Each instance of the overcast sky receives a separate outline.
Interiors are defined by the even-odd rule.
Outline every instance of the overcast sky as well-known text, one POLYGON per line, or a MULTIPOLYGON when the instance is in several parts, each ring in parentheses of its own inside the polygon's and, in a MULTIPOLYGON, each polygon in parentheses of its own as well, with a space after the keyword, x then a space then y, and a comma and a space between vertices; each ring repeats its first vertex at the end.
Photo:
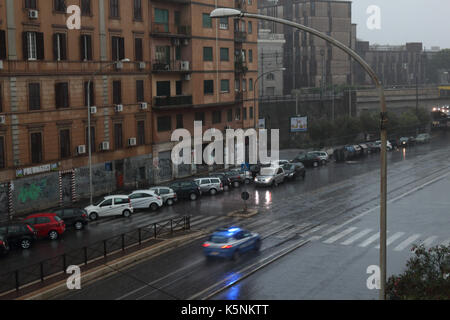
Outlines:
POLYGON ((357 24, 357 35, 358 39, 368 41, 372 44, 389 44, 394 45, 403 44, 407 42, 423 42, 424 46, 428 49, 432 46, 438 46, 442 48, 450 48, 450 0, 353 0, 352 9, 352 22, 357 24), (375 5, 381 8, 381 30, 370 30, 367 26, 367 21, 370 15, 365 12, 370 5, 375 5))

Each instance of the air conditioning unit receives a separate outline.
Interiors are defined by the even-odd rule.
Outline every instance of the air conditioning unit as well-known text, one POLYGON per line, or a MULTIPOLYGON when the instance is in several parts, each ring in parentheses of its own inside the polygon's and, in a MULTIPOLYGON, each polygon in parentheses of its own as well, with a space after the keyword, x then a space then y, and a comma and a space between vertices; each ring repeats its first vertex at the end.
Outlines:
POLYGON ((117 105, 115 105, 115 112, 123 112, 123 105, 121 104, 117 105))
POLYGON ((146 63, 144 62, 139 62, 138 66, 141 70, 146 68, 146 63))
POLYGON ((101 143, 100 148, 103 151, 108 151, 110 148, 109 142, 105 141, 101 143))
POLYGON ((5 124, 6 122, 6 116, 4 115, 0 115, 0 124, 5 124))
POLYGON ((77 154, 80 155, 85 154, 86 152, 86 145, 81 145, 77 147, 77 154))
POLYGON ((92 106, 90 112, 91 110, 91 114, 96 114, 97 112, 97 107, 96 106, 92 106))
POLYGON ((140 105, 140 109, 143 110, 147 110, 148 106, 149 105, 145 102, 142 102, 138 105, 140 105))
POLYGON ((189 81, 191 80, 191 74, 185 74, 184 76, 184 80, 189 81))
POLYGON ((31 19, 38 19, 38 11, 36 10, 29 10, 28 13, 28 17, 31 19))
POLYGON ((129 138, 128 141, 128 145, 131 146, 136 146, 137 144, 137 139, 135 138, 129 138))
POLYGON ((189 71, 189 66, 190 68, 189 61, 181 61, 180 67, 181 69, 181 71, 189 71))
POLYGON ((189 46, 189 39, 184 39, 183 41, 183 45, 187 46, 188 44, 189 46))
POLYGON ((116 69, 118 70, 122 70, 123 68, 123 62, 117 62, 116 65, 116 69))

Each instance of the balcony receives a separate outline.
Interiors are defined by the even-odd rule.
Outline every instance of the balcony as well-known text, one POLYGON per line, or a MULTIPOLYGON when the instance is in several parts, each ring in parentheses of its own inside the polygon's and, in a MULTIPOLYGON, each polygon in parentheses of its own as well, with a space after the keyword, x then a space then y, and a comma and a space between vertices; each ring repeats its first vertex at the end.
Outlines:
POLYGON ((191 65, 189 61, 182 61, 178 60, 172 61, 167 61, 153 60, 152 63, 152 72, 155 73, 166 73, 171 72, 190 73, 191 71, 191 65))
POLYGON ((164 107, 187 107, 192 106, 193 102, 192 95, 180 95, 182 96, 161 97, 155 97, 154 100, 153 107, 157 109, 161 109, 164 107))
POLYGON ((242 43, 246 41, 247 39, 247 32, 243 31, 235 31, 234 41, 238 43, 242 43))
POLYGON ((165 38, 187 38, 191 36, 191 26, 187 25, 164 24, 158 23, 152 23, 151 31, 151 35, 154 37, 165 38))

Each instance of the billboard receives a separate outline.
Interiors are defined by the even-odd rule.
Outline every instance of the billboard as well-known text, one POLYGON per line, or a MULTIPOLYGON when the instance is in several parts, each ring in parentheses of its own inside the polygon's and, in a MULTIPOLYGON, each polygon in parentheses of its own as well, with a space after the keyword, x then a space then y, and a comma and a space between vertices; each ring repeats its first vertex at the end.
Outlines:
POLYGON ((291 132, 306 132, 307 130, 307 118, 306 116, 304 117, 293 117, 291 118, 290 129, 291 132))

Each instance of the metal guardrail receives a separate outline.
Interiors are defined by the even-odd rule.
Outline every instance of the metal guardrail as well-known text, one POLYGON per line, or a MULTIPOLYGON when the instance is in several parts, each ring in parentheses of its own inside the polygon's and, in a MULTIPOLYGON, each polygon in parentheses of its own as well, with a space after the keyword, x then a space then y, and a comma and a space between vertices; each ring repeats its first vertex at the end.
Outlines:
POLYGON ((132 246, 138 246, 147 241, 154 239, 163 234, 172 234, 176 231, 186 230, 190 230, 190 216, 184 216, 180 218, 175 218, 154 223, 148 225, 83 247, 42 261, 34 264, 11 271, 6 273, 0 274, 0 295, 14 290, 18 291, 22 288, 36 283, 43 282, 50 277, 61 274, 65 274, 68 266, 75 265, 87 265, 99 259, 105 258, 113 254, 123 251, 132 246))

